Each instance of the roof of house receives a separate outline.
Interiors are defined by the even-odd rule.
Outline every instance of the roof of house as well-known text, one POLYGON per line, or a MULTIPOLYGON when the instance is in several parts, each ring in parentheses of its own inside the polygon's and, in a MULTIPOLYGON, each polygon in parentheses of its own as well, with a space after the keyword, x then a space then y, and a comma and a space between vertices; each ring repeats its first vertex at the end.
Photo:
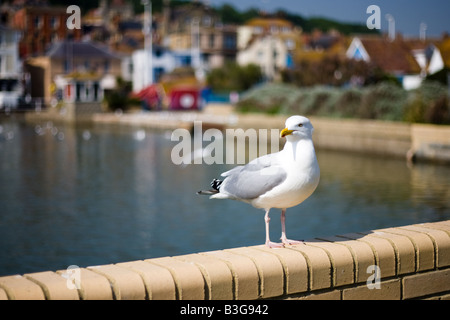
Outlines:
POLYGON ((53 44, 47 52, 46 56, 53 58, 65 58, 69 54, 73 55, 71 56, 82 57, 112 59, 120 59, 119 57, 110 51, 106 48, 91 42, 67 41, 61 41, 53 44))
POLYGON ((412 54, 410 46, 400 38, 391 41, 385 37, 361 37, 359 38, 370 58, 370 61, 375 64, 383 70, 387 72, 398 73, 398 72, 407 73, 420 73, 421 69, 417 62, 412 54))
POLYGON ((450 37, 445 37, 438 45, 444 64, 447 68, 450 68, 450 37))
POLYGON ((293 24, 289 21, 284 19, 278 18, 257 17, 259 18, 255 18, 251 19, 245 23, 248 26, 253 26, 253 27, 257 26, 265 28, 269 28, 273 26, 277 27, 279 28, 284 27, 292 29, 293 28, 293 24))

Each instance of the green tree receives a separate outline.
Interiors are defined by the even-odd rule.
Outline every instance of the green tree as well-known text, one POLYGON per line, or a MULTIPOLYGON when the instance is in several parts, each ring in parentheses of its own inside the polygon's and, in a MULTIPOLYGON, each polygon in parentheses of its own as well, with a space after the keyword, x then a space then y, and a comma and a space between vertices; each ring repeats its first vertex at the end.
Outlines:
POLYGON ((420 87, 410 92, 404 115, 404 120, 408 122, 442 124, 450 124, 450 104, 446 86, 436 81, 431 81, 427 80, 422 83, 420 87))
POLYGON ((109 109, 112 111, 119 109, 126 110, 128 109, 131 102, 135 103, 137 101, 130 100, 129 96, 132 91, 132 86, 130 82, 124 81, 121 77, 117 77, 117 85, 116 89, 107 91, 105 92, 105 96, 104 98, 107 103, 109 109))
POLYGON ((234 62, 228 62, 224 67, 211 70, 207 77, 207 83, 213 90, 218 91, 243 91, 248 89, 257 83, 261 81, 262 75, 260 68, 254 64, 250 64, 246 66, 240 66, 234 62))

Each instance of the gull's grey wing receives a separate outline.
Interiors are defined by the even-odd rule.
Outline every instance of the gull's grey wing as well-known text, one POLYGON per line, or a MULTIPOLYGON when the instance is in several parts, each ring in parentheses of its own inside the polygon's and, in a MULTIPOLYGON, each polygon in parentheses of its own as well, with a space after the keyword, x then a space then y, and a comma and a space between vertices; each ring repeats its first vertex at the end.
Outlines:
POLYGON ((225 173, 226 178, 220 188, 220 192, 229 195, 234 198, 244 200, 252 200, 269 191, 284 181, 287 175, 284 169, 277 163, 277 159, 274 157, 262 157, 255 160, 244 166, 237 167, 225 173))
POLYGON ((274 166, 279 164, 278 159, 275 154, 269 154, 262 156, 253 160, 247 164, 247 165, 234 167, 234 168, 221 174, 222 177, 226 177, 240 171, 245 167, 248 166, 252 166, 252 169, 255 170, 261 169, 274 165, 274 166))

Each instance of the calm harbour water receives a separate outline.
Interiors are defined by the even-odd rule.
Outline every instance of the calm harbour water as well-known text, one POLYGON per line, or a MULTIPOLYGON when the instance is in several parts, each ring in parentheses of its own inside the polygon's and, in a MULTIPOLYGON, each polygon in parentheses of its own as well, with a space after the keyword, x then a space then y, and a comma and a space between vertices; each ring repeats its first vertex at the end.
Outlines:
MULTIPOLYGON (((245 246, 263 244, 265 235, 263 212, 246 204, 228 200, 213 200, 196 195, 196 191, 209 187, 209 182, 231 166, 227 165, 193 165, 182 167, 174 165, 171 160, 171 151, 176 143, 170 140, 171 131, 158 131, 104 126, 86 127, 63 126, 47 122, 36 125, 29 125, 9 119, 0 119, 0 276, 50 270, 62 270, 73 264, 82 267, 245 246)), ((317 150, 321 171, 321 181, 314 195, 302 204, 287 211, 287 235, 294 239, 306 239, 401 225, 450 219, 450 167, 421 164, 409 168, 404 160, 382 158, 317 150)), ((274 241, 280 237, 279 210, 271 210, 271 236, 274 241)))

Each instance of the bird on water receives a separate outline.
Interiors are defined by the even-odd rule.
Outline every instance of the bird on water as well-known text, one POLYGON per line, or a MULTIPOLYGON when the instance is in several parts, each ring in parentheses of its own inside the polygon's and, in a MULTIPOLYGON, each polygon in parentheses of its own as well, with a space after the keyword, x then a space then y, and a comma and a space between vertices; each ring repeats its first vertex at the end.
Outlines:
POLYGON ((296 115, 290 117, 286 120, 285 127, 279 135, 286 138, 286 142, 282 150, 276 153, 268 154, 255 159, 245 165, 236 167, 221 174, 223 180, 214 179, 211 183, 211 189, 197 192, 201 195, 210 195, 210 199, 231 199, 246 202, 257 208, 265 210, 266 245, 271 248, 276 248, 303 243, 301 241, 289 240, 286 235, 285 219, 286 209, 297 206, 311 196, 318 185, 320 177, 320 171, 312 139, 313 127, 309 119, 305 117, 296 115), (272 208, 281 209, 281 243, 270 242, 269 229, 269 213, 272 208))

